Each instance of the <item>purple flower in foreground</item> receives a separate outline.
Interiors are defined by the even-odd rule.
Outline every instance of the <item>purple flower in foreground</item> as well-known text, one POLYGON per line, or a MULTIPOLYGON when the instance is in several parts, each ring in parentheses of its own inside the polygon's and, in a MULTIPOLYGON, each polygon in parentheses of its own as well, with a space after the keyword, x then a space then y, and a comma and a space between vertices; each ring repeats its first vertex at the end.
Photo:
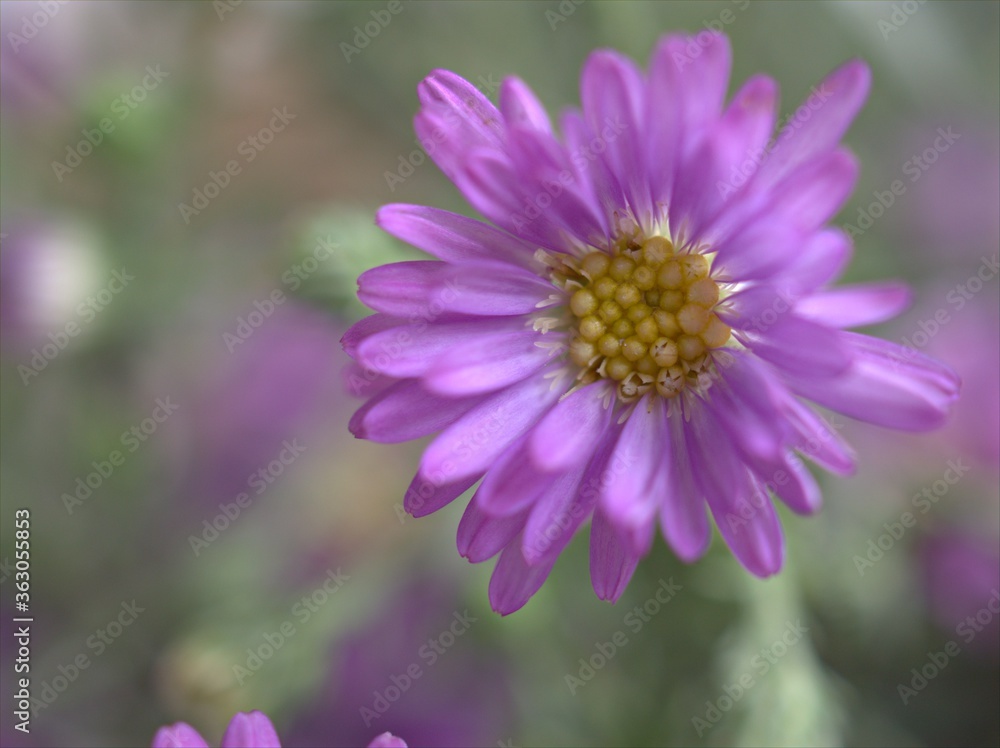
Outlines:
POLYGON ((458 549, 474 563, 500 554, 490 585, 491 604, 501 614, 517 610, 541 586, 562 549, 585 519, 592 518, 590 567, 594 589, 602 599, 617 600, 659 528, 678 556, 689 563, 704 554, 712 535, 705 504, 738 560, 756 576, 774 575, 783 564, 783 539, 769 491, 801 514, 820 507, 819 489, 796 452, 838 474, 852 473, 855 457, 833 429, 804 400, 886 427, 916 431, 939 427, 958 391, 958 377, 941 363, 890 343, 844 330, 889 319, 907 303, 907 291, 897 283, 827 289, 852 253, 848 236, 825 225, 847 199, 857 177, 857 163, 838 143, 868 93, 870 74, 863 62, 851 61, 826 78, 774 139, 778 86, 768 77, 754 76, 725 104, 730 66, 728 39, 705 32, 694 38, 667 36, 654 51, 648 75, 614 51, 597 51, 581 73, 582 109, 563 113, 560 140, 539 102, 520 79, 504 80, 497 109, 468 82, 448 71, 435 71, 420 86, 416 130, 437 164, 493 226, 433 208, 392 204, 379 210, 379 226, 441 260, 399 263, 371 269, 359 278, 359 298, 378 313, 356 324, 342 340, 348 353, 369 371, 398 380, 371 397, 351 421, 356 437, 397 443, 442 431, 427 449, 403 503, 415 517, 434 512, 483 479, 458 527, 458 549))
MULTIPOLYGON (((272 724, 266 715, 258 710, 245 713, 237 713, 230 722, 222 739, 220 748, 281 748, 280 741, 272 724)), ((177 723, 168 727, 160 728, 153 739, 152 748, 209 748, 207 743, 195 729, 185 723, 177 723)), ((372 740, 367 748, 408 748, 404 741, 388 733, 383 733, 372 740)))

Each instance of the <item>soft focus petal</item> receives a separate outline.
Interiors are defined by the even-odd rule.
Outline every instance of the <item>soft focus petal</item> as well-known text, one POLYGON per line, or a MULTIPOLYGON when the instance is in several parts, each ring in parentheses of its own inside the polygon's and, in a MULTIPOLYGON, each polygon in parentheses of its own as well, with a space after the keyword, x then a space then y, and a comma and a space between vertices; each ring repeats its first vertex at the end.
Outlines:
POLYGON ((177 723, 171 726, 161 727, 154 736, 151 748, 209 748, 208 744, 194 728, 185 723, 177 723))
POLYGON ((817 293, 805 298, 796 305, 796 313, 831 327, 847 328, 876 324, 893 318, 907 307, 911 298, 909 288, 903 283, 874 283, 870 284, 840 287, 817 293))
POLYGON ((257 710, 247 713, 238 713, 232 718, 222 739, 220 748, 281 748, 280 742, 273 726, 267 716, 257 710))
POLYGON ((407 742, 389 732, 385 732, 377 736, 369 743, 368 748, 408 748, 407 742))
POLYGON ((960 384, 958 377, 947 367, 928 357, 899 345, 847 332, 840 334, 853 351, 854 361, 850 369, 841 376, 819 382, 807 377, 787 377, 793 390, 819 404, 854 418, 886 427, 909 431, 924 431, 940 427, 947 418, 950 407, 957 397, 960 384))
POLYGON ((754 187, 760 189, 776 183, 799 165, 819 154, 836 146, 859 111, 867 96, 871 81, 871 74, 867 65, 859 60, 852 60, 836 70, 816 86, 779 134, 773 151, 759 172, 754 187))

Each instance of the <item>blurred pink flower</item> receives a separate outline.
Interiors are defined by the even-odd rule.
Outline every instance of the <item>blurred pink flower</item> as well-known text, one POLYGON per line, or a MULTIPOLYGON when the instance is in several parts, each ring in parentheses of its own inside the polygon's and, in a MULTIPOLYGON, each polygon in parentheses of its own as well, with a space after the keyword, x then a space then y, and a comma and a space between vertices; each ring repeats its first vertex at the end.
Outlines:
MULTIPOLYGON (((232 718, 222 739, 220 748, 281 748, 281 743, 271 722, 262 712, 256 710, 245 713, 238 713, 232 718)), ((177 723, 173 725, 160 728, 153 739, 152 748, 209 748, 208 744, 194 728, 185 723, 177 723)), ((376 737, 369 743, 368 748, 407 748, 407 744, 401 739, 387 732, 376 737)))
POLYGON ((962 645, 995 657, 1000 651, 1000 549, 995 538, 989 540, 965 531, 949 530, 937 533, 925 539, 921 548, 921 560, 926 594, 932 615, 942 628, 955 633, 962 645))

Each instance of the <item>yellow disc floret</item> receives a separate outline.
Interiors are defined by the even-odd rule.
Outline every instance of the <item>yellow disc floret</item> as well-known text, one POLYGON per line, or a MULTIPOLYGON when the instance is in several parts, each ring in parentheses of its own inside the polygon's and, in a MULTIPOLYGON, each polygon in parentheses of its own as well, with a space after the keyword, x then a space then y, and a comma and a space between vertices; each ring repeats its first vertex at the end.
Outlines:
POLYGON ((711 364, 711 351, 728 343, 731 329, 713 311, 720 298, 720 287, 710 276, 710 260, 696 252, 679 252, 667 237, 653 236, 641 242, 619 242, 611 252, 592 251, 576 262, 567 261, 559 274, 570 292, 569 308, 575 322, 568 357, 582 370, 581 379, 609 378, 618 382, 618 396, 630 401, 654 389, 663 397, 672 398, 694 384, 711 364))

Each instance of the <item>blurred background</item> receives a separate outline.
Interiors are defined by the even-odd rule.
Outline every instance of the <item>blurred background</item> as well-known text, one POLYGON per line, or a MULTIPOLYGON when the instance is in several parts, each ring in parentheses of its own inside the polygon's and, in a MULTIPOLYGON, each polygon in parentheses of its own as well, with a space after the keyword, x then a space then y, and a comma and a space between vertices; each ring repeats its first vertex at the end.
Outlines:
POLYGON ((2 514, 2 741, 5 746, 141 746, 165 723, 187 720, 216 743, 233 711, 257 708, 270 714, 287 746, 359 746, 388 729, 417 746, 683 746, 997 745, 1000 497, 1000 285, 1000 133, 998 127, 1000 4, 988 2, 801 3, 735 2, 80 2, 2 2, 1 260, 2 311, 2 514), (577 71, 593 47, 612 46, 645 63, 659 34, 721 27, 733 39, 735 87, 756 71, 778 79, 786 118, 828 71, 852 56, 868 59, 875 76, 870 100, 845 139, 863 164, 859 188, 837 221, 856 235, 849 281, 903 278, 915 287, 912 311, 875 332, 948 361, 964 377, 964 397, 946 430, 912 437, 836 421, 862 456, 857 477, 823 480, 826 507, 816 518, 782 515, 790 549, 784 573, 763 583, 744 572, 716 538, 706 560, 684 567, 659 540, 617 606, 599 602, 589 587, 586 538, 577 538, 528 607, 504 620, 488 609, 488 568, 466 564, 453 545, 464 499, 428 519, 407 518, 400 505, 423 444, 383 446, 355 441, 345 427, 355 407, 338 338, 365 311, 354 298, 355 278, 364 268, 417 255, 373 227, 373 212, 386 202, 417 202, 468 213, 459 195, 418 148, 411 125, 418 81, 435 67, 456 70, 493 99, 506 74, 526 79, 553 112, 578 102, 577 71), (32 734, 14 730, 14 516, 31 509, 32 734), (654 596, 671 583, 681 588, 663 605, 654 596))

